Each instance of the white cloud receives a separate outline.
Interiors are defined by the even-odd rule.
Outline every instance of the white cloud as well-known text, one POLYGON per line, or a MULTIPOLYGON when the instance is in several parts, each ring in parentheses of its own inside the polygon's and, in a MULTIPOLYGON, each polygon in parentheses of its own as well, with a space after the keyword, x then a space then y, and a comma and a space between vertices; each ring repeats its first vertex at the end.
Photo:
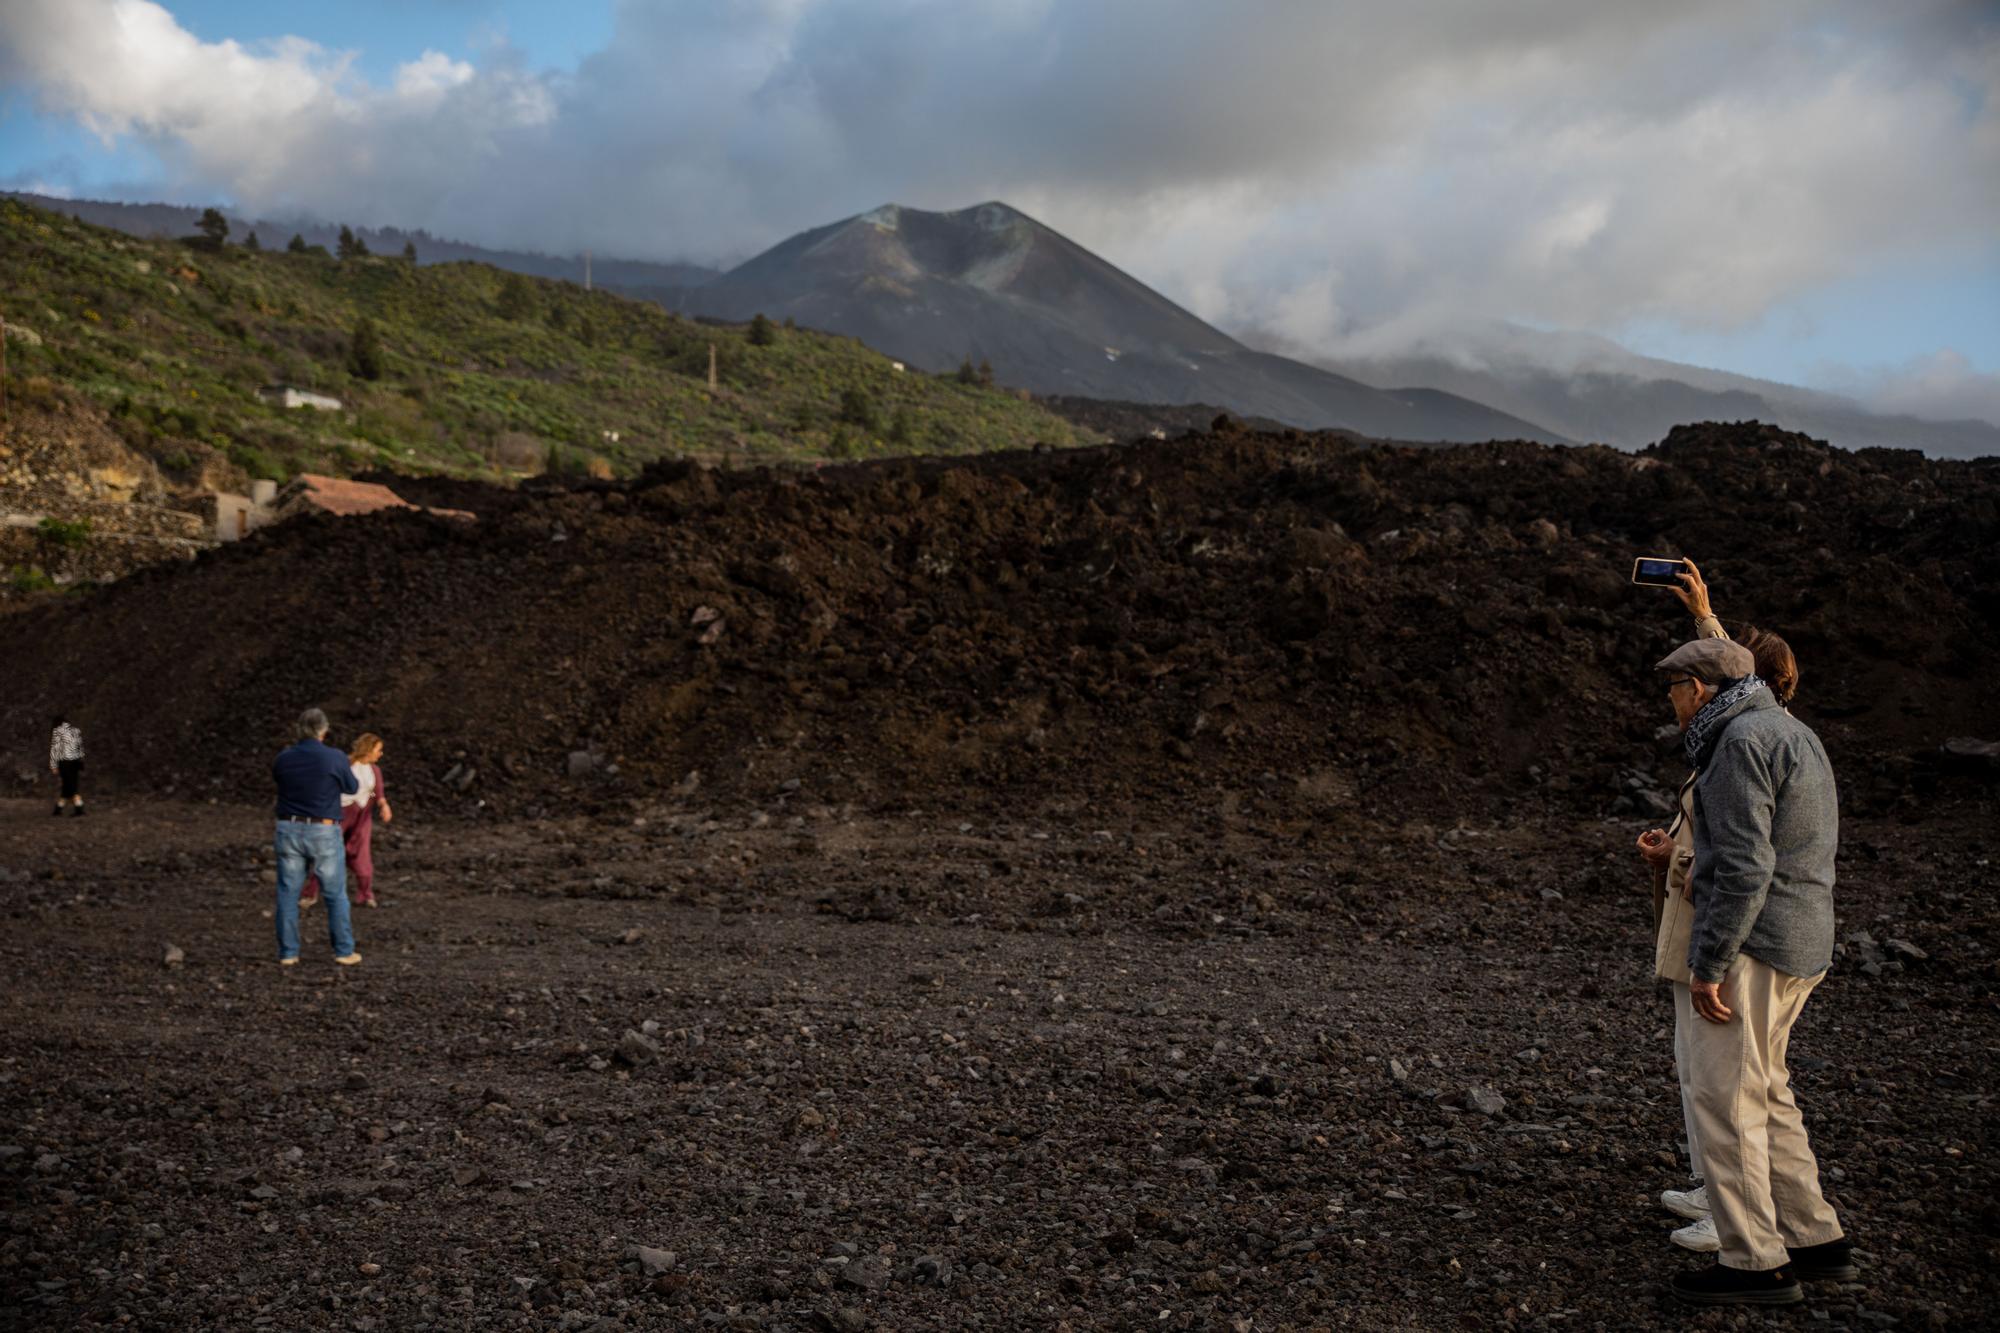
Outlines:
POLYGON ((418 60, 404 64, 397 69, 394 82, 394 92, 397 97, 412 103, 436 100, 451 89, 471 81, 477 76, 474 67, 469 62, 455 61, 443 53, 426 50, 418 60))
POLYGON ((2000 373, 1979 372, 1960 351, 1945 349, 1888 369, 1828 368, 1822 375, 1828 387, 1857 399, 1878 412, 1913 415, 1936 420, 1974 419, 2000 424, 2000 373))
POLYGON ((0 76, 104 135, 137 138, 173 172, 161 193, 223 193, 247 210, 420 227, 485 243, 660 258, 739 259, 796 230, 891 201, 942 208, 999 196, 1024 207, 1214 320, 1333 348, 1375 346, 1478 318, 1604 329, 1648 319, 1704 330, 1744 327, 1787 299, 1898 258, 1989 241, 2000 206, 2000 27, 1988 8, 1945 0, 1682 0, 1674 5, 1575 0, 1407 0, 1394 6, 1293 0, 1093 0, 661 0, 621 4, 610 44, 570 73, 532 71, 502 42, 468 62, 426 51, 378 87, 358 77, 349 56, 294 39, 256 47, 198 40, 149 0, 11 0, 0 12, 0 76))

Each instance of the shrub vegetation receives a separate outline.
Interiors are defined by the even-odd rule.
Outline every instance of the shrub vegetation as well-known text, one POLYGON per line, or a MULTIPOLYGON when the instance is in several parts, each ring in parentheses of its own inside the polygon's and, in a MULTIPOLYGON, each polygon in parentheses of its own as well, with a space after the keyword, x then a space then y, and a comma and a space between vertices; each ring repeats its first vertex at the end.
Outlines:
POLYGON ((414 264, 345 247, 344 263, 296 237, 283 250, 224 245, 212 251, 169 240, 142 240, 0 199, 0 290, 7 291, 8 319, 32 328, 43 341, 9 344, 9 378, 16 385, 38 379, 105 410, 125 439, 182 474, 219 455, 256 477, 312 470, 340 473, 380 466, 477 476, 513 468, 497 459, 556 455, 558 467, 605 466, 623 474, 663 455, 768 463, 919 449, 960 452, 1086 442, 1068 423, 1029 401, 955 377, 895 373, 888 359, 852 339, 768 325, 768 343, 749 326, 690 321, 650 302, 466 263, 414 264), (341 412, 283 411, 256 396, 269 383, 286 383, 341 398, 341 412), (500 292, 525 292, 522 318, 502 316, 500 292), (719 390, 708 392, 709 347, 715 348, 719 390), (532 449, 496 450, 501 438, 536 441, 532 449))

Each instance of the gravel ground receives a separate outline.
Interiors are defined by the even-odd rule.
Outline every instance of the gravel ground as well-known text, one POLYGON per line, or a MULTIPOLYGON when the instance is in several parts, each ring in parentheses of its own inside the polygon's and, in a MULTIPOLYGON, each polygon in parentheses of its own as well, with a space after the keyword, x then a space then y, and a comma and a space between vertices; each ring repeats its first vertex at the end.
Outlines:
POLYGON ((17 1327, 1000 1329, 1979 1327, 2000 1301, 1994 1134, 1996 1003, 1993 800, 1976 794, 1918 824, 1849 820, 1839 893, 1845 949, 1794 1038, 1796 1080, 1832 1196, 1867 1259, 1860 1283, 1813 1289, 1803 1313, 1684 1314, 1664 1294, 1681 1255, 1652 1196, 1679 1183, 1666 1002, 1646 977, 1645 893, 1624 823, 1329 828, 1310 840, 1251 827, 1218 806, 1137 823, 1079 809, 1013 825, 944 811, 870 817, 821 806, 712 811, 661 805, 634 818, 426 826, 417 807, 377 838, 385 908, 356 915, 364 964, 335 969, 314 913, 302 967, 272 966, 267 822, 256 808, 154 801, 55 822, 37 801, 0 801, 0 1193, 0 1324, 17 1327))

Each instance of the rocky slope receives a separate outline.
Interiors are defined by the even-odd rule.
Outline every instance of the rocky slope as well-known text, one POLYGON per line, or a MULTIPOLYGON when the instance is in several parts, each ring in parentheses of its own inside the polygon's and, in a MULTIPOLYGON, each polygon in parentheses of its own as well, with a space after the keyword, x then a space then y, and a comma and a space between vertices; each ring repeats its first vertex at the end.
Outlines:
POLYGON ((1687 429, 1643 455, 1514 444, 1439 451, 1237 431, 1154 444, 849 466, 801 476, 658 465, 636 480, 413 496, 480 512, 471 526, 406 513, 293 523, 183 565, 15 614, 0 641, 0 732, 17 763, 31 765, 48 710, 63 706, 94 731, 93 771, 120 786, 257 794, 291 716, 311 702, 328 707, 344 735, 365 728, 391 737, 406 781, 433 783, 455 768, 453 801, 487 812, 592 807, 682 785, 753 794, 800 782, 826 798, 895 806, 946 791, 1006 804, 1074 797, 1171 805, 1239 781, 1278 819, 1354 810, 1501 811, 1524 802, 1601 812, 1679 771, 1654 734, 1669 715, 1649 666, 1685 629, 1667 594, 1625 583, 1633 554, 1685 550, 1702 557, 1726 621, 1756 620, 1790 635, 1805 669, 1800 712, 1828 737, 1853 806, 1913 803, 1932 775, 1908 759, 1953 735, 2000 736, 1990 663, 2000 646, 2000 477, 1991 465, 1934 462, 1909 453, 1849 454, 1749 424, 1687 429))

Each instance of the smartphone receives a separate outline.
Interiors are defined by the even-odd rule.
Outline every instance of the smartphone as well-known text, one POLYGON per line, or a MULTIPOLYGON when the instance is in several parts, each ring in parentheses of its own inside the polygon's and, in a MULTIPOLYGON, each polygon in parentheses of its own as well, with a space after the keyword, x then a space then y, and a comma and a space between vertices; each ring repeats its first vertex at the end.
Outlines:
POLYGON ((1678 576, 1686 572, 1688 563, 1683 559, 1660 557, 1640 557, 1635 560, 1631 577, 1631 583, 1648 586, 1679 587, 1678 576))

